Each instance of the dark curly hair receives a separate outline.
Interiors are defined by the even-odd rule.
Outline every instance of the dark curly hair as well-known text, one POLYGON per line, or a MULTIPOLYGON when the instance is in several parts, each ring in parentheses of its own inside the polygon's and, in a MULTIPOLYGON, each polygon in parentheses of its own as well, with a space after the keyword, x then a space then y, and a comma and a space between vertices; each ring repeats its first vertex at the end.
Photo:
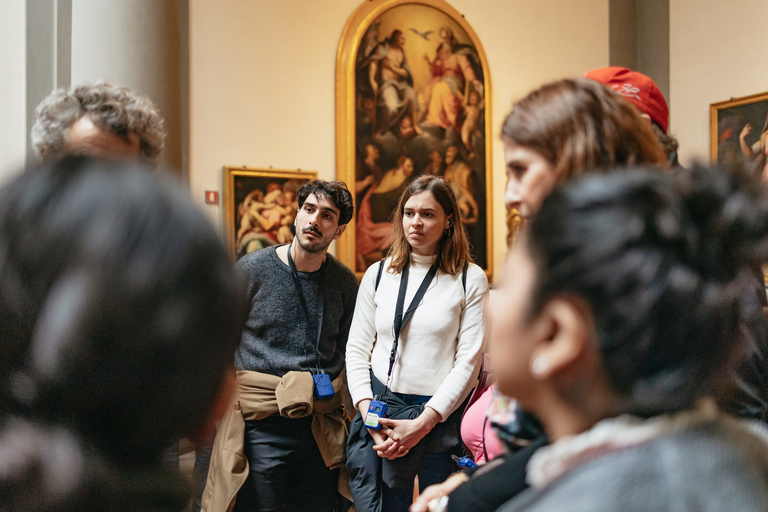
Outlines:
POLYGON ((339 209, 339 226, 347 224, 352 219, 354 212, 354 206, 352 196, 344 182, 338 181, 327 181, 319 179, 303 184, 299 189, 297 193, 298 205, 301 209, 307 197, 312 194, 319 198, 326 198, 333 202, 335 206, 339 209))

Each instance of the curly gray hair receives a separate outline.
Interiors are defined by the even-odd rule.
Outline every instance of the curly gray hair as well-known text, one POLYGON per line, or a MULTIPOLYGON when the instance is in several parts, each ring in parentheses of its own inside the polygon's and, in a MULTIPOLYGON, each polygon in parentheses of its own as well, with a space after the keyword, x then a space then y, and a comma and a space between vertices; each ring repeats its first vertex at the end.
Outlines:
POLYGON ((125 87, 117 86, 107 82, 81 84, 67 91, 63 89, 55 90, 39 104, 35 111, 36 119, 31 131, 32 144, 45 159, 58 158, 66 153, 68 129, 79 119, 86 114, 99 129, 112 133, 127 141, 129 133, 134 133, 139 137, 141 159, 157 167, 164 144, 165 132, 163 120, 154 104, 147 98, 139 95, 125 87))

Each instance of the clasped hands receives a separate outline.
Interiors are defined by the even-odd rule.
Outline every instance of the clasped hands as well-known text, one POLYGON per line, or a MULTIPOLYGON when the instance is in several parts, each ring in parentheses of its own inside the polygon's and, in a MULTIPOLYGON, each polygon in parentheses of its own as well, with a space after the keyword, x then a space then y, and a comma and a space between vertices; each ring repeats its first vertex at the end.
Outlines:
MULTIPOLYGON (((430 408, 429 412, 423 412, 419 417, 409 420, 405 419, 399 420, 388 418, 379 418, 379 422, 382 427, 378 430, 367 429, 375 443, 373 448, 380 457, 392 460, 404 456, 424 437, 431 431, 435 424, 431 418, 438 422, 440 421, 440 416, 437 412, 430 408)), ((366 414, 368 404, 361 404, 361 414, 364 406, 366 414)))

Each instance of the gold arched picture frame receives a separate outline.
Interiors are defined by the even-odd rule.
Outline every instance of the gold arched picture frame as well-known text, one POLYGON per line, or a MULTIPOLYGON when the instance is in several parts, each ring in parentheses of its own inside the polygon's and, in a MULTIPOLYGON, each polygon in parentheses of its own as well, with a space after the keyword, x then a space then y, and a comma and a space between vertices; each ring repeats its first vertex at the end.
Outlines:
POLYGON ((352 13, 343 31, 337 53, 336 76, 336 141, 337 177, 347 183, 355 199, 355 217, 338 243, 337 257, 361 276, 367 267, 385 255, 390 243, 391 217, 403 188, 418 175, 427 173, 443 176, 454 190, 472 247, 475 262, 492 278, 491 236, 492 232, 490 77, 486 56, 478 37, 459 12, 442 0, 371 0, 363 3, 352 13))

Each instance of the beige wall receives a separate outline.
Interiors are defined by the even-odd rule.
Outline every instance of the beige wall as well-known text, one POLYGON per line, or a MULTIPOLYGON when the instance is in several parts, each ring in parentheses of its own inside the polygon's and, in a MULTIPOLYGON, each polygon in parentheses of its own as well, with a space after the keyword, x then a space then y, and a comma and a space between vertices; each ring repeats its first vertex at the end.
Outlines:
POLYGON ((168 133, 161 163, 178 171, 181 166, 181 112, 180 89, 181 85, 179 1, 173 0, 72 0, 71 84, 76 85, 86 81, 107 80, 125 86, 152 99, 163 116, 168 133))
POLYGON ((679 139, 681 164, 690 165, 694 159, 709 161, 709 104, 730 99, 768 91, 768 68, 761 58, 768 47, 768 4, 763 0, 670 0, 670 79, 671 133, 679 139))
POLYGON ((25 114, 26 94, 25 90, 26 56, 25 46, 26 28, 25 19, 26 15, 25 0, 4 0, 3 11, 0 17, 0 185, 18 171, 24 163, 26 147, 26 127, 25 114))
MULTIPOLYGON (((293 0, 284 3, 271 0, 223 0, 216 2, 192 0, 190 4, 190 182, 193 198, 202 205, 205 190, 222 190, 221 166, 227 165, 317 170, 321 178, 335 178, 335 135, 334 76, 337 45, 348 16, 360 5, 360 0, 293 0)), ((451 4, 466 17, 482 42, 490 67, 492 93, 494 213, 494 265, 499 270, 505 249, 504 209, 502 201, 505 178, 502 152, 498 138, 500 124, 513 101, 541 83, 565 76, 580 75, 590 69, 608 65, 608 0, 552 0, 545 5, 527 0, 453 0, 451 4)), ((205 210, 219 227, 223 224, 221 206, 206 205, 205 210)))

